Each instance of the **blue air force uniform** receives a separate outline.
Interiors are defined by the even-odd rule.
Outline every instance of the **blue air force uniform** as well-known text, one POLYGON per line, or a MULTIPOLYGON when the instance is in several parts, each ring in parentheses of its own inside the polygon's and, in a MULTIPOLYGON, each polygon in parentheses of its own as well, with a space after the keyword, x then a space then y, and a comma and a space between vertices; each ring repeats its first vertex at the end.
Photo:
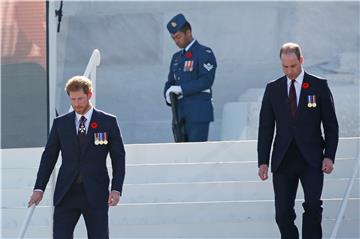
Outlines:
MULTIPOLYGON (((194 40, 185 48, 175 53, 172 58, 167 81, 164 88, 164 95, 171 86, 181 86, 181 93, 178 98, 178 115, 185 123, 185 133, 187 140, 185 140, 191 142, 198 141, 206 141, 208 136, 209 123, 214 120, 214 113, 212 101, 212 86, 214 81, 216 68, 217 66, 215 56, 211 49, 198 43, 198 41, 194 40)), ((178 29, 171 29, 171 23, 178 21, 178 24, 172 24, 179 28, 182 26, 181 22, 186 21, 182 14, 179 14, 172 19, 168 25, 169 32, 173 33, 178 31, 178 29)))

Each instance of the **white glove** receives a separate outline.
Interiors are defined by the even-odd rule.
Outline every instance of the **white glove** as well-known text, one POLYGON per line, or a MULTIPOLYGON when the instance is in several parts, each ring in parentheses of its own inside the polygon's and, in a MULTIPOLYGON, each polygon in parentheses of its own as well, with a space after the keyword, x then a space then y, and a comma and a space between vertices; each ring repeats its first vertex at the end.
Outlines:
POLYGON ((166 94, 166 101, 168 104, 172 104, 171 103, 170 95, 168 94, 166 94))
MULTIPOLYGON (((182 91, 181 86, 174 85, 170 87, 169 87, 165 94, 167 103, 171 104, 170 95, 171 92, 176 93, 174 94, 181 95, 182 93, 182 91)), ((183 96, 179 97, 179 98, 183 98, 181 97, 183 96)))
POLYGON ((169 88, 166 93, 166 94, 170 94, 172 92, 178 95, 182 94, 182 91, 181 86, 175 85, 174 85, 170 87, 169 88))

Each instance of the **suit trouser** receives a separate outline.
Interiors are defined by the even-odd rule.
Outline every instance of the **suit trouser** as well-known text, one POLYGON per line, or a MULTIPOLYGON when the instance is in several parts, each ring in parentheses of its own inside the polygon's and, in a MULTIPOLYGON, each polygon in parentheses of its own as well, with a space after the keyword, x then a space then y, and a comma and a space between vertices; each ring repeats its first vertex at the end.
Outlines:
POLYGON ((202 142, 207 141, 208 137, 209 127, 210 122, 186 122, 185 120, 185 136, 186 142, 202 142))
POLYGON ((82 213, 84 218, 87 230, 87 235, 89 239, 109 239, 108 216, 108 207, 105 203, 102 207, 92 207, 89 202, 86 196, 82 183, 80 184, 74 182, 69 190, 65 196, 62 200, 59 205, 55 206, 54 215, 53 235, 54 239, 72 239, 74 230, 77 223, 82 213))
POLYGON ((311 167, 303 158, 295 142, 293 140, 279 168, 273 174, 273 183, 275 198, 276 219, 281 235, 281 239, 295 239, 299 238, 298 230, 294 223, 296 216, 294 208, 299 179, 301 183, 304 191, 305 202, 303 204, 304 211, 303 215, 302 234, 302 238, 309 239, 322 238, 321 219, 322 221, 322 204, 321 197, 323 186, 323 180, 324 176, 320 164, 318 168, 311 167))

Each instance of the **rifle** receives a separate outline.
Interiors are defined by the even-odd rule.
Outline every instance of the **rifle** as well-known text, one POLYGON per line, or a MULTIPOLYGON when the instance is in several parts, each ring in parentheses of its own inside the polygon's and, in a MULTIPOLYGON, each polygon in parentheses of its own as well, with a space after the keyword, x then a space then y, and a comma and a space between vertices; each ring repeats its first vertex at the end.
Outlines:
POLYGON ((171 92, 170 95, 171 106, 172 112, 172 129, 174 137, 175 142, 185 142, 184 124, 183 120, 181 120, 179 119, 178 110, 178 95, 174 94, 176 93, 171 92))

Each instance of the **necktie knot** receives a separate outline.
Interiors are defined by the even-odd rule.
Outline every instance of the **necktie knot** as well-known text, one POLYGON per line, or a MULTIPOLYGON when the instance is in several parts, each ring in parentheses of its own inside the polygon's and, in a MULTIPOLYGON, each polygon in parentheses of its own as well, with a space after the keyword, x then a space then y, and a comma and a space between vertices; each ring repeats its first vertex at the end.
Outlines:
POLYGON ((84 122, 88 119, 85 118, 85 116, 81 116, 80 121, 79 119, 80 124, 86 123, 84 122))

